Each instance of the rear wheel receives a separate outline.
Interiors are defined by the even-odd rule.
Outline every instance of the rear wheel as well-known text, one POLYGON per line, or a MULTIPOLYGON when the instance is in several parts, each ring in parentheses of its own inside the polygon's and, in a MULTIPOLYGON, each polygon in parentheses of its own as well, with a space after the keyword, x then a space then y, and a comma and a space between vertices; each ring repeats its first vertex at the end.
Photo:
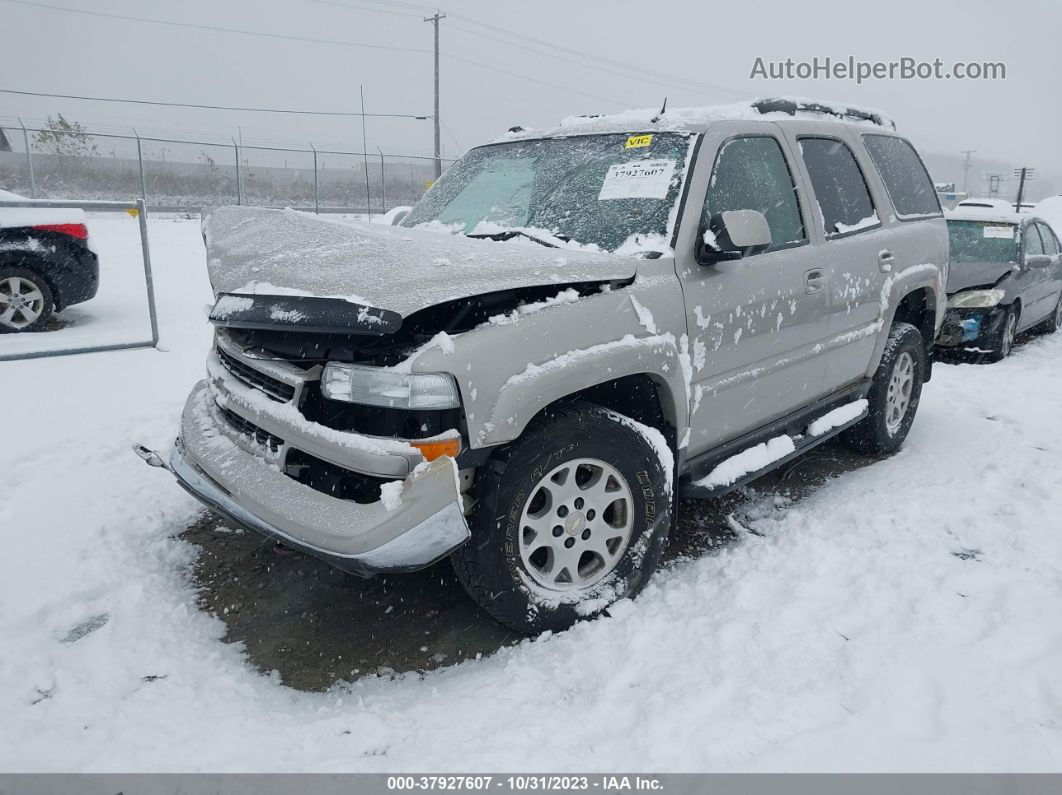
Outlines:
POLYGON ((593 404, 576 403, 553 409, 527 429, 521 438, 494 456, 476 475, 476 508, 470 521, 472 538, 451 557, 457 576, 474 600, 497 620, 524 634, 566 629, 578 620, 599 613, 615 601, 638 594, 656 568, 666 542, 673 509, 672 462, 661 462, 660 445, 667 445, 661 433, 593 404))
POLYGON ((38 330, 47 320, 54 310, 54 301, 51 290, 44 279, 32 271, 23 268, 7 266, 0 266, 0 332, 22 332, 38 330))
POLYGON ((844 441, 857 450, 871 454, 891 454, 901 447, 913 423, 918 405, 925 372, 926 356, 922 337, 917 328, 908 323, 898 322, 893 325, 889 333, 879 366, 868 395, 868 416, 843 434, 844 441))

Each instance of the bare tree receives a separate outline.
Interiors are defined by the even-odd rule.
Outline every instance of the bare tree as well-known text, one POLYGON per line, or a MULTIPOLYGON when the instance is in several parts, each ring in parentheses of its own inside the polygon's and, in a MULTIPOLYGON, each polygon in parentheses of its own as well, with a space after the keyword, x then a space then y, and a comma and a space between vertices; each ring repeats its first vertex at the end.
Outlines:
POLYGON ((39 149, 47 153, 59 155, 92 156, 99 156, 97 145, 84 126, 75 121, 68 121, 61 113, 54 117, 48 116, 44 129, 37 132, 34 137, 34 142, 39 149))

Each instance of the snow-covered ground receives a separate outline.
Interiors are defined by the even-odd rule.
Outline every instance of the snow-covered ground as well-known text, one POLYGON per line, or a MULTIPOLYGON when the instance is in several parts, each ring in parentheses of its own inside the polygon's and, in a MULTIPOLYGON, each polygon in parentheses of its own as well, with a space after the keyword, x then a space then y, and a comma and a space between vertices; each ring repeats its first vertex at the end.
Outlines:
POLYGON ((617 606, 610 616, 421 677, 366 678, 326 693, 299 693, 255 672, 238 646, 222 643, 223 623, 198 609, 187 573, 195 547, 173 538, 199 511, 164 472, 146 468, 128 449, 137 441, 160 446, 171 441, 186 392, 201 374, 210 333, 201 308, 210 299, 197 223, 161 219, 150 222, 164 349, 0 364, 5 386, 0 395, 0 524, 4 541, 0 565, 0 770, 485 770, 489 769, 802 770, 1062 770, 1062 334, 1021 345, 1010 360, 994 366, 938 366, 905 449, 892 458, 838 477, 795 504, 763 493, 733 518, 735 526, 753 530, 718 554, 680 562, 659 573, 640 598, 617 606))
MULTIPOLYGON (((93 214, 87 219, 91 245, 98 255, 100 264, 100 286, 96 297, 87 302, 73 306, 56 315, 51 327, 55 330, 29 334, 6 334, 0 337, 0 355, 31 353, 150 341, 151 334, 138 220, 124 213, 93 214)), ((149 237, 152 247, 159 246, 158 256, 165 259, 171 242, 164 232, 170 229, 182 229, 192 223, 167 227, 160 222, 152 226, 159 231, 149 237)), ((199 277, 203 266, 201 256, 186 262, 185 267, 193 280, 199 277)))

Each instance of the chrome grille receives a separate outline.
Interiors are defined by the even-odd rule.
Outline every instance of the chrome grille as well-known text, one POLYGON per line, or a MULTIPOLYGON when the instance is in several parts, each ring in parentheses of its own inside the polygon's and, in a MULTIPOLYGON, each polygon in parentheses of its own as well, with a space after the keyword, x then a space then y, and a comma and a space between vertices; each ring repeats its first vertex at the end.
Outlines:
POLYGON ((289 402, 294 398, 295 392, 294 387, 269 376, 246 364, 236 357, 229 354, 219 347, 216 352, 222 365, 239 381, 248 386, 259 390, 277 402, 289 402))

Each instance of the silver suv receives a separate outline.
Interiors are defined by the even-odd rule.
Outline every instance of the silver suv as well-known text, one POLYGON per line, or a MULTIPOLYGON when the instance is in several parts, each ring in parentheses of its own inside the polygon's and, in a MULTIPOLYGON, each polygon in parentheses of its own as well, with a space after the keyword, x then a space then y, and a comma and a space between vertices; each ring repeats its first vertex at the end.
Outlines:
POLYGON ((846 108, 763 101, 715 109, 576 118, 544 132, 514 128, 504 138, 468 152, 396 226, 344 223, 290 211, 223 207, 204 220, 217 337, 202 380, 187 399, 178 440, 168 455, 137 449, 150 464, 167 467, 190 493, 229 520, 358 574, 415 570, 448 556, 471 596, 497 619, 524 633, 564 627, 642 589, 657 565, 673 522, 677 495, 715 498, 837 435, 869 454, 896 451, 912 426, 944 307, 949 237, 932 184, 915 150, 878 115, 846 108))

